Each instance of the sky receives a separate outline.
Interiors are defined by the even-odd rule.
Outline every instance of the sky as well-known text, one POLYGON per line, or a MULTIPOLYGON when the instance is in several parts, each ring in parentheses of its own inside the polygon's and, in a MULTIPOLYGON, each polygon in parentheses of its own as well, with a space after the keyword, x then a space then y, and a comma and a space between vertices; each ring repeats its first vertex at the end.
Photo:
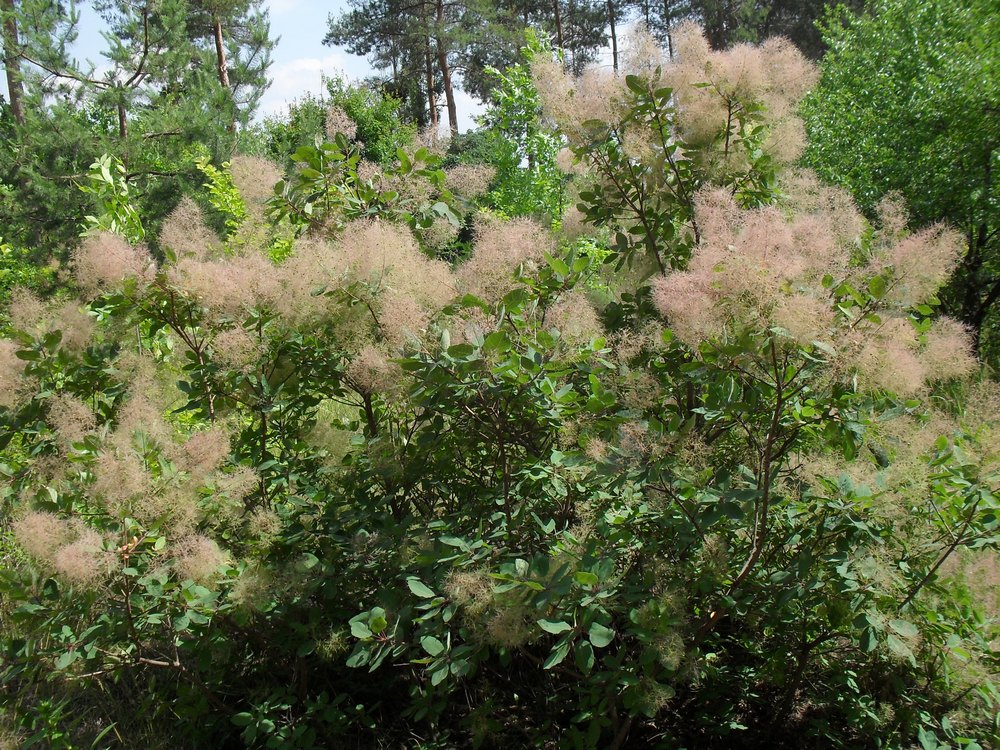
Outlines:
MULTIPOLYGON (((277 115, 287 111, 288 104, 307 93, 319 94, 322 90, 322 78, 341 75, 350 80, 358 80, 375 72, 365 58, 350 54, 344 48, 323 46, 322 40, 327 30, 329 16, 338 14, 348 8, 346 0, 319 3, 312 0, 264 0, 270 14, 272 37, 281 37, 272 54, 272 65, 269 72, 272 83, 262 99, 257 117, 277 115)), ((103 40, 100 34, 100 20, 88 3, 80 2, 77 7, 81 15, 78 39, 73 52, 78 59, 90 61, 100 67, 103 40)), ((474 116, 482 112, 484 107, 464 92, 456 91, 460 131, 475 127, 474 116)))

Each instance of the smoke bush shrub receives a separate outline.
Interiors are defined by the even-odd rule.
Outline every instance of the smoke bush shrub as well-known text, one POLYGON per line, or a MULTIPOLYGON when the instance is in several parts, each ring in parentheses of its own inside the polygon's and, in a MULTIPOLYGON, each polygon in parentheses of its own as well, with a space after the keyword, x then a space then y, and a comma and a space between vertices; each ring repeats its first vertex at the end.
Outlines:
POLYGON ((83 742, 117 721, 127 730, 101 740, 129 746, 145 735, 127 719, 144 693, 163 698, 146 715, 185 745, 262 747, 400 746, 419 734, 426 746, 697 747, 985 745, 996 740, 996 602, 983 589, 996 575, 999 388, 979 376, 964 327, 934 314, 935 293, 953 268, 959 239, 944 226, 907 236, 895 222, 871 227, 843 194, 781 164, 771 147, 801 86, 802 62, 781 43, 711 54, 689 28, 679 70, 644 43, 629 78, 569 78, 543 60, 556 118, 575 153, 574 178, 587 219, 616 231, 619 256, 604 269, 532 220, 466 215, 428 151, 399 152, 397 164, 370 174, 346 137, 303 149, 265 209, 262 190, 236 179, 247 213, 226 241, 212 236, 186 208, 187 237, 168 221, 163 262, 111 233, 88 236, 72 262, 91 326, 70 337, 40 309, 0 345, 5 495, 4 686, 17 717, 71 694, 94 721, 73 728, 83 742), (454 267, 436 257, 424 234, 437 217, 472 222, 472 255, 454 267), (612 281, 606 292, 585 283, 597 273, 612 281), (288 253, 271 253, 273 237, 284 237, 288 253))

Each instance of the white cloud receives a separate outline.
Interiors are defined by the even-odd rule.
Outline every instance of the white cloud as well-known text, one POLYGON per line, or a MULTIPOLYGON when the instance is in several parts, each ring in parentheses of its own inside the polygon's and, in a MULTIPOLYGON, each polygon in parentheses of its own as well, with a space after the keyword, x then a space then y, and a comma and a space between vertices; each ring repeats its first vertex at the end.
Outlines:
MULTIPOLYGON (((270 71, 272 84, 265 94, 258 110, 258 117, 283 114, 291 102, 309 93, 318 94, 323 93, 322 79, 341 74, 352 80, 364 76, 355 72, 359 58, 336 51, 322 57, 304 57, 273 65, 270 71)), ((460 131, 465 132, 476 127, 475 117, 482 114, 486 107, 466 92, 456 88, 455 95, 460 131)), ((447 131, 447 113, 442 95, 439 99, 442 132, 447 131)))
POLYGON ((291 101, 301 97, 308 92, 319 94, 323 91, 322 81, 324 76, 328 77, 344 73, 348 66, 348 62, 344 54, 337 52, 321 57, 297 58, 286 62, 273 65, 270 71, 271 85, 263 97, 259 110, 259 115, 269 115, 283 112, 291 101))

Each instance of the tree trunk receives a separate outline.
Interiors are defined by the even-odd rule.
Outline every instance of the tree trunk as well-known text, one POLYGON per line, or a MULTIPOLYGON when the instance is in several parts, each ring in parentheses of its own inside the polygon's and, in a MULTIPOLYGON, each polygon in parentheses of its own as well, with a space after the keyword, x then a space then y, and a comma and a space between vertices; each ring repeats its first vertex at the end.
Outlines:
POLYGON ((450 130, 453 135, 458 135, 457 108, 454 93, 444 36, 444 5, 443 0, 437 0, 436 6, 437 12, 437 48, 438 62, 442 77, 448 112, 450 130))
POLYGON ((19 42, 14 0, 3 0, 2 8, 4 13, 3 32, 4 59, 9 95, 9 101, 11 112, 16 122, 20 125, 25 125, 25 119, 23 105, 23 85, 20 68, 20 61, 18 51, 19 42))
POLYGON ((119 137, 124 142, 127 138, 128 134, 127 115, 125 105, 123 101, 119 101, 117 105, 117 110, 119 129, 119 137))
POLYGON ((672 12, 670 0, 663 0, 663 14, 667 43, 668 58, 672 60, 674 55, 672 41, 671 26, 672 16, 672 12))
POLYGON ((553 0, 554 18, 556 30, 556 37, 557 45, 561 50, 564 46, 563 33, 559 0, 553 0))
POLYGON ((607 11, 610 27, 610 33, 612 49, 613 63, 613 69, 617 74, 619 67, 618 52, 618 48, 616 30, 616 11, 614 5, 614 0, 607 0, 607 11))
POLYGON ((429 124, 432 132, 437 133, 439 124, 437 110, 437 106, 434 88, 433 61, 432 62, 431 41, 429 34, 426 39, 425 56, 425 68, 427 95, 429 118, 429 124))
POLYGON ((231 116, 227 125, 227 132, 235 133, 237 115, 235 102, 231 95, 231 88, 221 18, 216 15, 213 19, 213 34, 217 58, 217 73, 220 84, 229 96, 232 107, 231 116))
POLYGON ((213 20, 213 34, 215 43, 217 58, 217 73, 220 83, 224 89, 228 90, 231 88, 228 70, 221 19, 216 16, 213 20))

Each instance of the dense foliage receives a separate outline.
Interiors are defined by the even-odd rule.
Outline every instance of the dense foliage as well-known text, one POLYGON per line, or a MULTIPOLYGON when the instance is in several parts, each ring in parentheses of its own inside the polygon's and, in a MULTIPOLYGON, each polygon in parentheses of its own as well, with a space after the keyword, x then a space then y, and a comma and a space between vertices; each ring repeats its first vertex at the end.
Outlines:
POLYGON ((811 142, 806 161, 823 177, 846 187, 869 216, 875 216, 881 200, 896 193, 904 198, 910 212, 910 225, 918 228, 944 219, 965 233, 967 248, 956 276, 945 297, 947 309, 973 329, 982 356, 995 365, 1000 359, 1000 305, 1000 188, 994 175, 1000 163, 1000 55, 996 43, 1000 28, 995 6, 989 2, 882 0, 871 5, 869 14, 856 16, 842 11, 830 15, 825 32, 830 51, 824 61, 823 78, 804 106, 811 142))
POLYGON ((996 580, 1000 522, 1000 387, 981 372, 967 327, 940 312, 937 295, 961 259, 963 235, 943 224, 908 228, 897 205, 867 220, 846 192, 795 166, 805 144, 796 106, 819 74, 787 40, 715 51, 696 26, 680 23, 670 31, 675 61, 643 30, 622 46, 619 74, 595 67, 576 74, 543 45, 532 45, 528 62, 495 75, 500 94, 468 150, 429 139, 392 148, 393 99, 343 90, 323 120, 325 137, 265 128, 266 150, 294 147, 286 169, 255 155, 194 162, 201 185, 156 227, 136 205, 124 164, 109 154, 95 163, 87 179, 92 208, 57 297, 16 289, 0 351, 0 648, 0 743, 54 747, 682 747, 985 748, 1000 741, 996 580))
MULTIPOLYGON (((800 0, 792 3, 777 0, 671 0, 656 3, 645 0, 457 0, 448 2, 441 0, 349 0, 349 9, 329 17, 329 31, 323 42, 343 46, 355 54, 367 56, 385 86, 404 103, 409 116, 419 124, 437 128, 441 109, 453 134, 459 132, 455 91, 460 88, 480 101, 492 101, 499 83, 493 72, 516 65, 526 29, 544 33, 564 53, 566 64, 577 74, 600 59, 604 51, 610 52, 610 63, 616 72, 624 66, 622 31, 639 25, 650 31, 662 44, 670 57, 675 53, 676 30, 687 20, 701 24, 711 45, 718 50, 739 42, 757 42, 779 35, 789 38, 809 57, 818 58, 825 46, 816 26, 826 4, 823 0, 800 0)), ((861 8, 862 0, 847 0, 842 5, 855 11, 861 8)))
POLYGON ((5 66, 9 92, 0 127, 0 218, 7 243, 43 260, 64 255, 79 233, 79 222, 91 204, 79 187, 87 185, 90 165, 104 152, 122 161, 136 207, 154 228, 181 198, 200 184, 195 161, 202 156, 221 161, 231 154, 237 127, 248 124, 268 83, 267 72, 274 41, 270 39, 267 15, 259 0, 220 3, 191 0, 160 0, 156 2, 102 1, 93 5, 106 32, 99 66, 73 59, 71 52, 80 18, 73 5, 42 0, 8 0, 0 9, 5 66))

